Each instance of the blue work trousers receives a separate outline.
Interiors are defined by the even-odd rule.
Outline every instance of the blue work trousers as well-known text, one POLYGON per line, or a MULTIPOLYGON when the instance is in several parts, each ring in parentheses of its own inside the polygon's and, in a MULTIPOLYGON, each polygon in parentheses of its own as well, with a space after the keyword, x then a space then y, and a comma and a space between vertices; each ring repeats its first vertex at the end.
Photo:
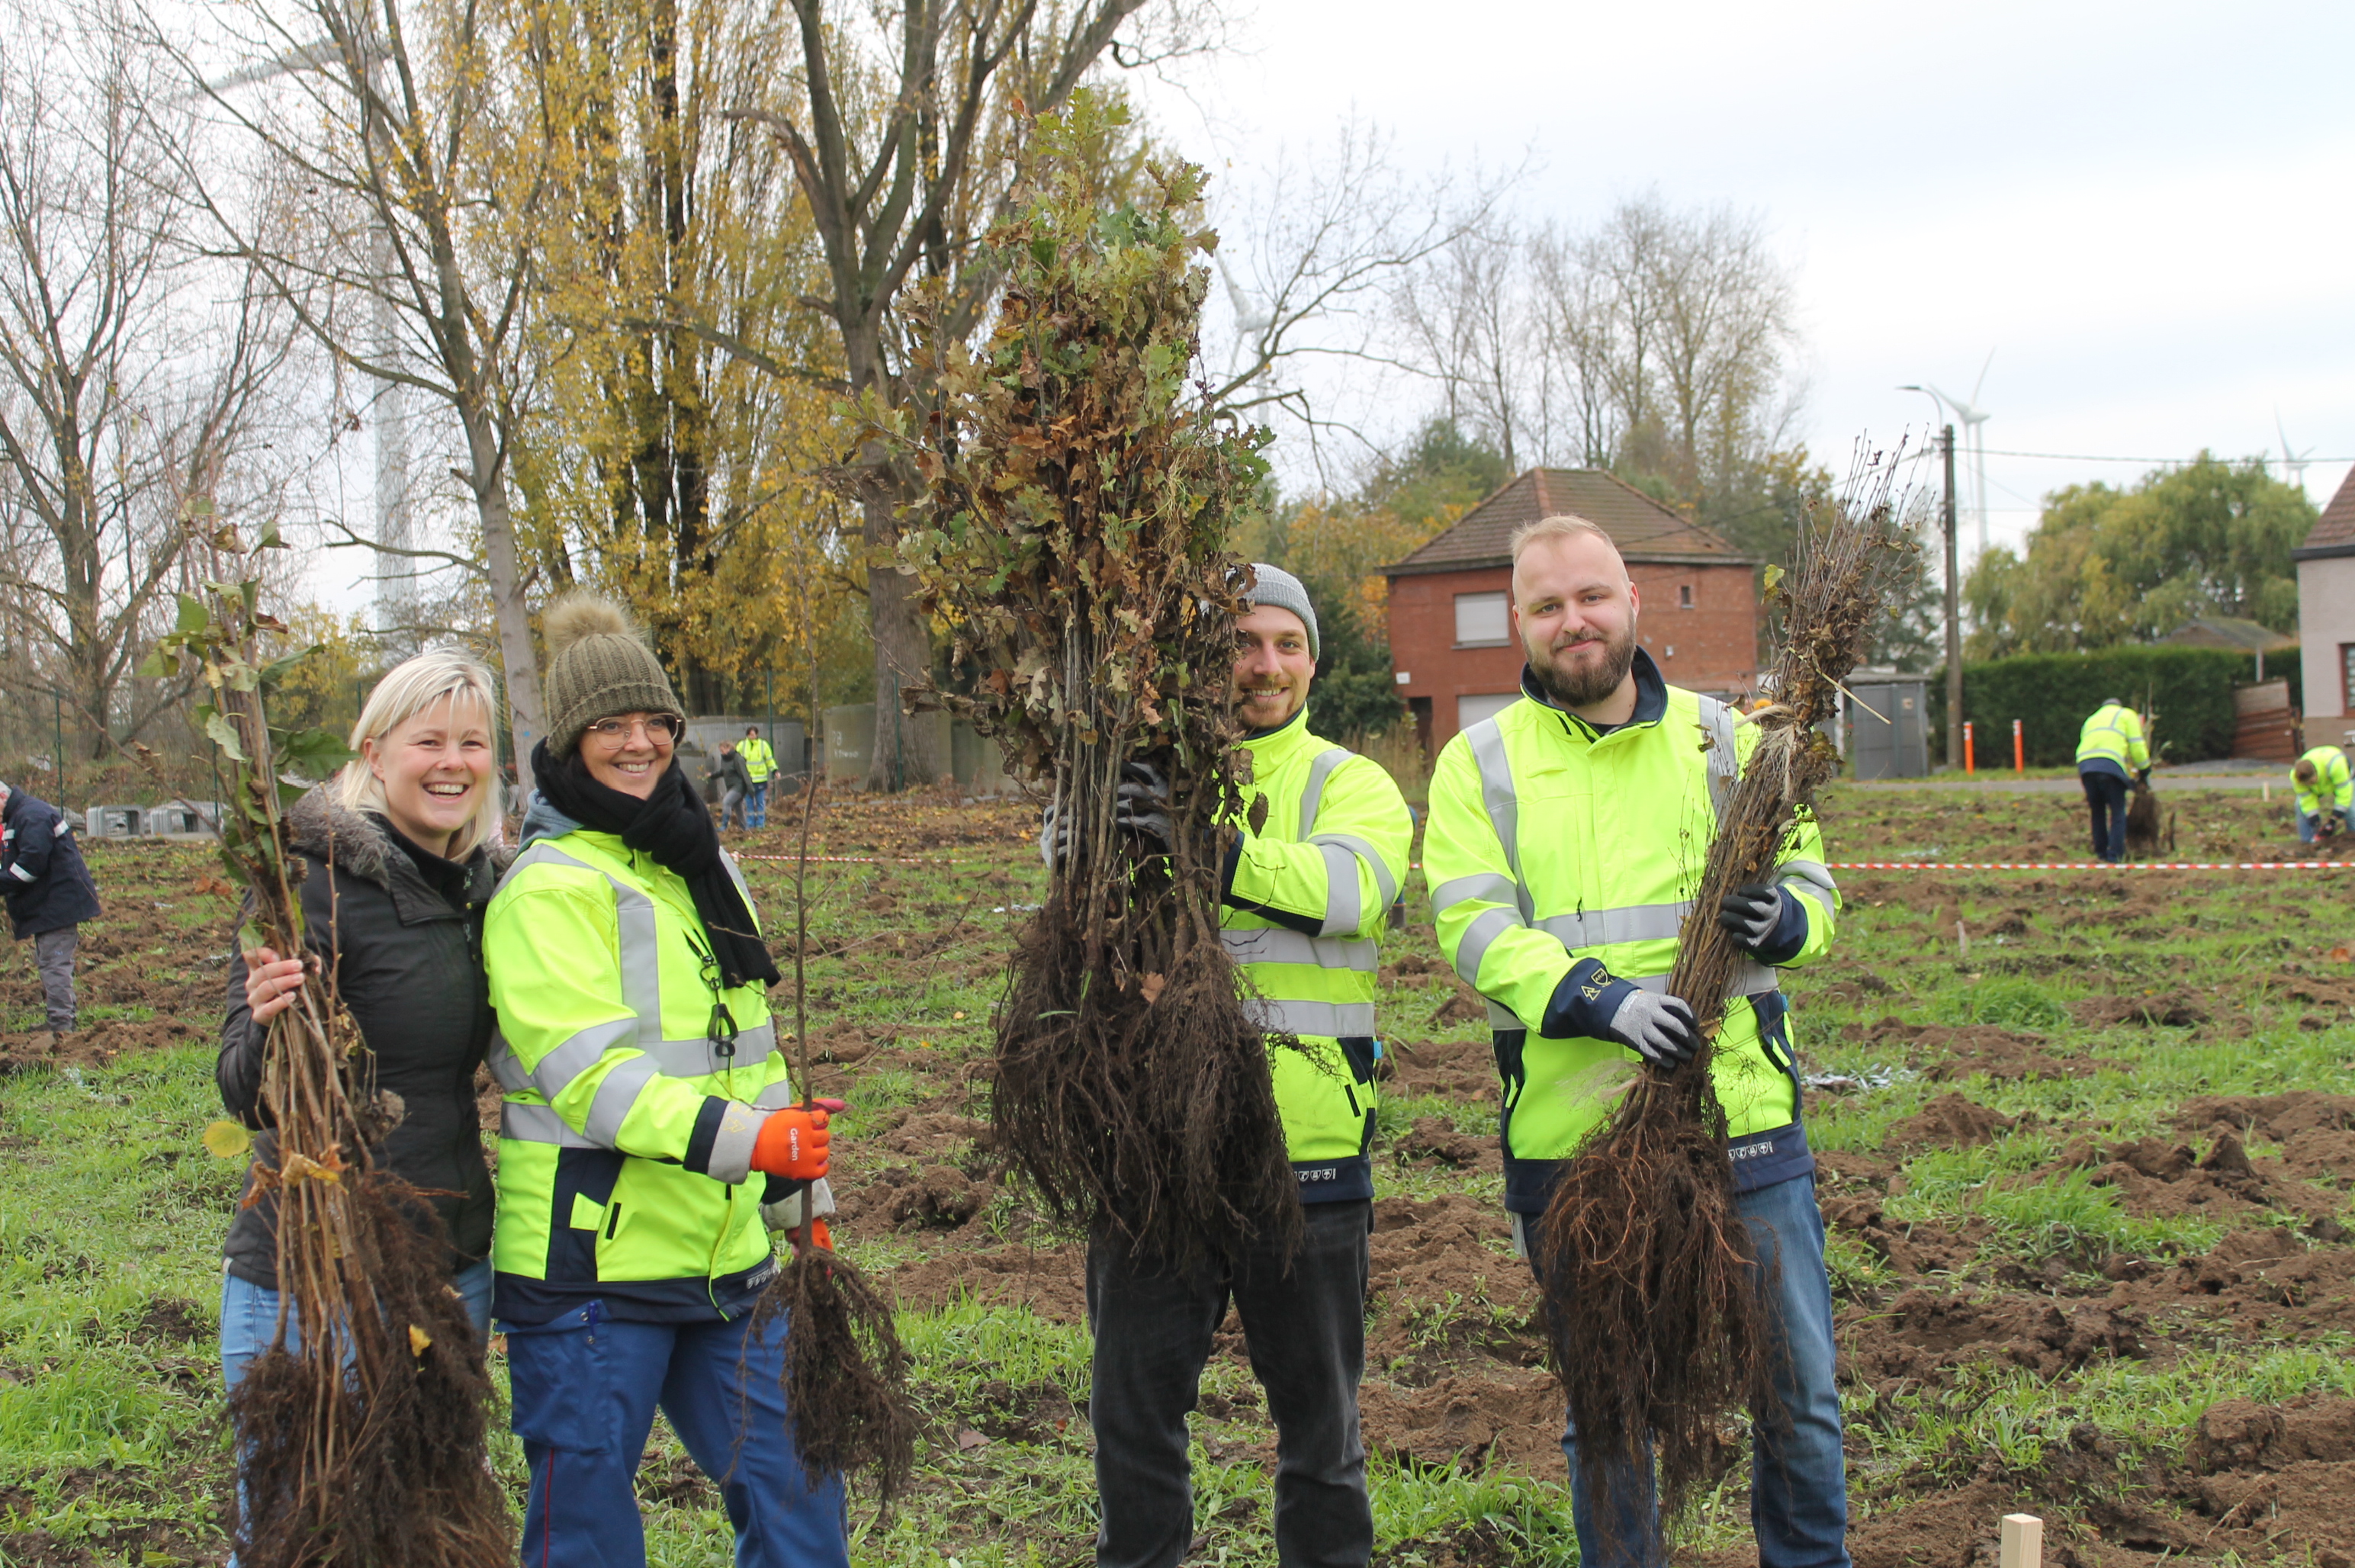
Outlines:
MULTIPOLYGON (((1764 1275, 1772 1318, 1770 1345, 1777 1409, 1753 1413, 1752 1521, 1761 1568, 1848 1568, 1846 1487, 1830 1296, 1824 1259, 1825 1233, 1811 1174, 1740 1194, 1737 1208, 1748 1226, 1764 1275)), ((1650 1468, 1617 1470, 1604 1488, 1619 1528, 1601 1531, 1595 1500, 1580 1471, 1574 1426, 1566 1424, 1561 1445, 1570 1467, 1575 1528, 1583 1568, 1662 1568, 1668 1563, 1650 1468)))
POLYGON ((2093 853, 2097 860, 2114 864, 2122 862, 2126 834, 2126 806, 2131 786, 2126 778, 2106 772, 2090 771, 2080 773, 2081 784, 2088 804, 2093 853))
POLYGON ((645 1568, 644 1531, 633 1484, 658 1405, 699 1467, 716 1483, 736 1537, 736 1568, 847 1568, 847 1500, 838 1477, 812 1488, 794 1445, 781 1382, 786 1334, 781 1320, 756 1336, 747 1316, 725 1322, 655 1323, 615 1320, 595 1301, 545 1325, 504 1324, 512 1388, 513 1427, 523 1441, 530 1478, 520 1558, 527 1568, 645 1568))
POLYGON ((744 806, 747 828, 764 828, 766 799, 769 784, 767 780, 753 784, 744 806))

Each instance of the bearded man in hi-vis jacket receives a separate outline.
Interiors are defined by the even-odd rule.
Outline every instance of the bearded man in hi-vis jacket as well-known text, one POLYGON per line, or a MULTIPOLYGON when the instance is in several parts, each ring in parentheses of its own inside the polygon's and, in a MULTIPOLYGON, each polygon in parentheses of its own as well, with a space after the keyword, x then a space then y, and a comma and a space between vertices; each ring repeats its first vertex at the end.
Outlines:
MULTIPOLYGON (((1260 564, 1239 631, 1231 691, 1252 767, 1246 802, 1257 827, 1241 823, 1225 861, 1221 934, 1260 1020, 1302 1046, 1271 1052, 1273 1086, 1302 1208, 1303 1245, 1288 1255, 1267 1241, 1248 1245, 1239 1262, 1178 1270, 1103 1233, 1090 1240, 1086 1296, 1094 1340, 1091 1404, 1102 1515, 1096 1562, 1105 1568, 1175 1568, 1195 1537, 1186 1414, 1196 1406, 1200 1374, 1231 1300, 1278 1435, 1273 1528, 1281 1568, 1364 1568, 1374 1541, 1359 1414, 1372 1193, 1369 1150, 1375 1126, 1377 940, 1406 871, 1413 825, 1397 786, 1380 765, 1309 732, 1305 700, 1320 651, 1316 613, 1304 586, 1288 573, 1260 564)), ((1133 763, 1115 819, 1148 842, 1169 843, 1167 780, 1133 763)), ((1060 849, 1052 819, 1041 842, 1050 861, 1060 849)))
MULTIPOLYGON (((1537 1225, 1563 1162, 1611 1111, 1613 1091, 1644 1062, 1672 1067, 1700 1048, 1693 1009, 1665 988, 1719 816, 1756 735, 1722 702, 1668 686, 1637 639, 1639 595, 1609 534, 1582 517, 1552 517, 1525 526, 1513 538, 1512 616, 1527 654, 1521 699, 1452 739, 1435 763, 1424 854, 1441 945, 1461 976, 1487 998, 1501 1084, 1507 1205, 1519 1249, 1540 1258, 1547 1243, 1537 1225)), ((1847 1568, 1845 1484, 1824 1236, 1800 1110, 1799 1080, 1776 970, 1814 960, 1829 947, 1838 900, 1812 817, 1804 817, 1767 880, 1731 892, 1713 914, 1749 955, 1727 1001, 1711 1058, 1712 1082, 1728 1117, 1737 1204, 1754 1241, 1767 1290, 1776 1401, 1756 1413, 1753 1512, 1762 1568, 1847 1568)), ((1576 1530, 1587 1568, 1652 1568, 1666 1562, 1649 1470, 1615 1472, 1593 1488, 1578 1472, 1575 1430, 1565 1430, 1576 1530)))

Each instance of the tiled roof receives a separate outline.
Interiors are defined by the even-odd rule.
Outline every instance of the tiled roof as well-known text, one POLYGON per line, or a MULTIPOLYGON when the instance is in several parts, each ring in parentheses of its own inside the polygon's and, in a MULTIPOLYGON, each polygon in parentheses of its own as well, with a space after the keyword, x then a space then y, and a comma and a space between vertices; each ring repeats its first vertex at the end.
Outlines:
POLYGON ((1509 535, 1521 524, 1556 514, 1572 514, 1603 526, 1625 556, 1651 560, 1688 560, 1726 564, 1754 564, 1721 536, 1697 525, 1603 469, 1533 468, 1520 475, 1434 539, 1385 571, 1391 575, 1504 564, 1509 560, 1509 535))
POLYGON ((2223 616, 2195 617, 2159 640, 2169 644, 2216 648, 2233 648, 2253 651, 2275 652, 2299 645, 2297 638, 2275 632, 2251 619, 2223 616))
POLYGON ((2336 494, 2321 513, 2317 523, 2296 555, 2303 557, 2308 552, 2340 554, 2355 551, 2355 469, 2351 469, 2336 494))

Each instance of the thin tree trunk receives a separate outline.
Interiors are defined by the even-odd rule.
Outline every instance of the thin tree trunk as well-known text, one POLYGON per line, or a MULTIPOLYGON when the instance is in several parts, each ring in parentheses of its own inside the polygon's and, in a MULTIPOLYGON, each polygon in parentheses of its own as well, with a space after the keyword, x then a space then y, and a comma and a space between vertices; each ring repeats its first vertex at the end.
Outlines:
MULTIPOLYGON (((887 566, 870 566, 868 574, 875 657, 876 703, 873 744, 867 788, 883 790, 931 784, 948 771, 948 759, 936 754, 931 726, 902 720, 896 694, 927 677, 931 667, 930 634, 915 579, 887 566)), ((865 539, 871 550, 890 549, 898 538, 898 496, 889 471, 877 465, 861 477, 861 497, 865 539)))
POLYGON ((538 669, 496 436, 485 416, 465 417, 474 496, 505 674, 518 795, 532 789, 531 750, 547 731, 538 669))

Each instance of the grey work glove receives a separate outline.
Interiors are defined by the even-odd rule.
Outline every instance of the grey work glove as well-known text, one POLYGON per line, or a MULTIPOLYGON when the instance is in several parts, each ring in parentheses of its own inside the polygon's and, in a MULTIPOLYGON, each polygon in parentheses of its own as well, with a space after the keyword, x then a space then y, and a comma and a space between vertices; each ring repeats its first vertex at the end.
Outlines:
POLYGON ((1778 889, 1763 883, 1753 883, 1738 888, 1723 896, 1718 914, 1718 924, 1735 937, 1742 947, 1754 952, 1773 935, 1782 917, 1782 900, 1778 889))
POLYGON ((1170 790, 1167 779, 1149 763, 1131 762, 1123 766, 1124 782, 1117 785, 1114 825, 1145 838, 1162 854, 1171 853, 1174 848, 1174 828, 1169 812, 1170 790))
POLYGON ((1060 812, 1060 797, 1046 806, 1038 842, 1043 862, 1051 873, 1058 863, 1068 855, 1070 827, 1060 812))
POLYGON ((771 1232, 781 1232, 799 1227, 811 1218, 824 1219, 837 1212, 837 1205, 827 1179, 821 1178, 799 1186, 773 1201, 762 1201, 760 1208, 764 1225, 771 1232))
POLYGON ((1700 1044, 1697 1023, 1689 1006, 1681 998, 1652 993, 1631 986, 1604 1026, 1606 1036, 1633 1050, 1651 1064, 1667 1070, 1690 1061, 1700 1044))

